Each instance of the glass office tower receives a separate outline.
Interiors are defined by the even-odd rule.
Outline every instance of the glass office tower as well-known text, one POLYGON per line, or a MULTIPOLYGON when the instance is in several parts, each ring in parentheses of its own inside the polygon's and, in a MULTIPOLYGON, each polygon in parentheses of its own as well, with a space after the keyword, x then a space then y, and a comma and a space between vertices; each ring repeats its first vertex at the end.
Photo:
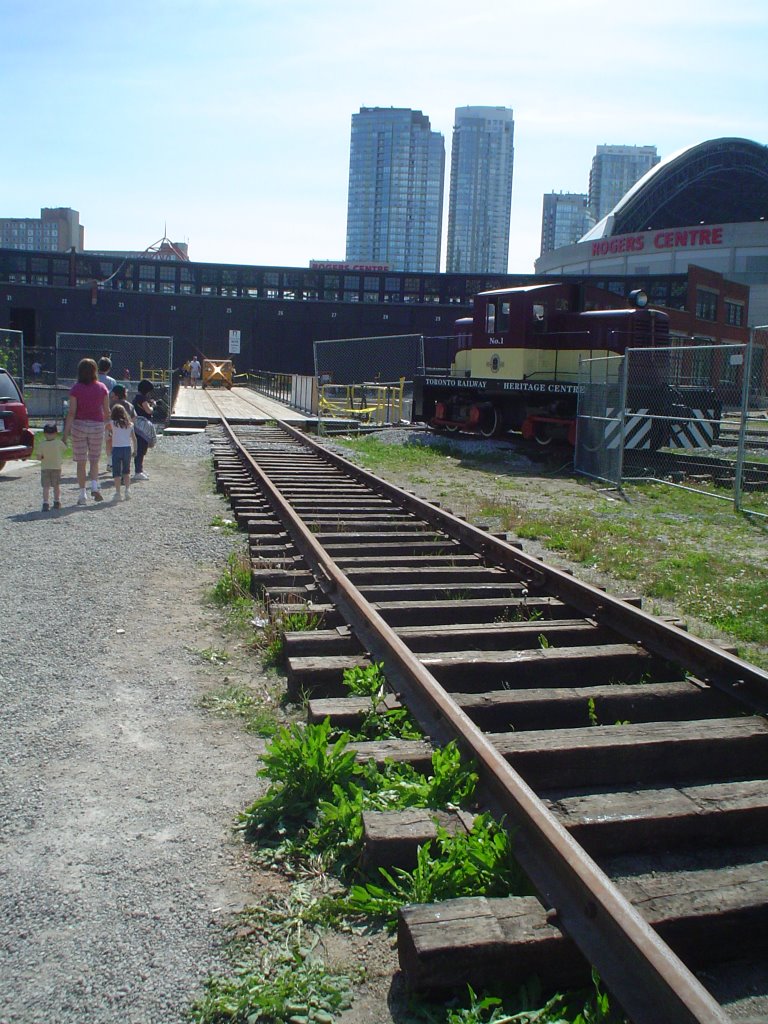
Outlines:
POLYGON ((502 107, 469 106, 456 109, 452 148, 446 271, 459 273, 506 272, 508 262, 511 201, 514 153, 514 129, 513 110, 502 107))
POLYGON ((545 193, 543 199, 541 245, 540 255, 577 242, 595 223, 589 215, 587 194, 565 193, 545 193))
POLYGON ((445 154, 443 135, 431 130, 429 118, 419 111, 401 108, 363 108, 352 116, 347 228, 346 259, 354 262, 385 263, 395 271, 439 272, 440 267, 445 154))
POLYGON ((593 158, 589 181, 589 205, 592 216, 598 222, 609 213, 632 186, 648 171, 660 161, 655 146, 598 145, 593 158))

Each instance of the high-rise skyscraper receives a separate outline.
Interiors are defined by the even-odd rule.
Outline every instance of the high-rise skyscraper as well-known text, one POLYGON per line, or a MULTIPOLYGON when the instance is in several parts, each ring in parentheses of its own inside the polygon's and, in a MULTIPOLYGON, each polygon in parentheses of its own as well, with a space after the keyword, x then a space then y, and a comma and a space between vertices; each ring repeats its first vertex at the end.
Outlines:
POLYGON ((446 271, 460 273, 507 272, 514 151, 514 129, 513 110, 504 107, 469 106, 456 108, 452 147, 446 271))
POLYGON ((355 262, 387 263, 393 271, 438 272, 440 267, 445 156, 443 135, 431 130, 429 118, 419 111, 401 108, 362 108, 352 117, 346 251, 346 259, 355 262))
POLYGON ((596 154, 593 158, 589 181, 589 203, 590 211, 596 222, 605 217, 632 186, 649 170, 660 161, 655 146, 597 145, 596 154))
POLYGON ((588 194, 562 193, 545 193, 543 199, 541 245, 540 255, 576 242, 593 226, 594 222, 588 213, 588 194))

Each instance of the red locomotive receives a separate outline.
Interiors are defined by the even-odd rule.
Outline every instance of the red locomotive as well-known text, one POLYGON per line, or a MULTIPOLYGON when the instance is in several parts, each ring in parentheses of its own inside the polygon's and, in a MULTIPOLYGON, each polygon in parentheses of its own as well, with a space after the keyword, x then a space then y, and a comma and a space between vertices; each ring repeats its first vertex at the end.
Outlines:
POLYGON ((590 286, 576 283, 552 283, 483 292, 475 297, 473 318, 458 319, 448 358, 450 369, 425 373, 414 381, 414 419, 425 422, 437 430, 475 432, 486 438, 513 430, 544 445, 558 439, 574 444, 579 381, 579 359, 622 354, 630 347, 652 348, 669 345, 669 318, 663 311, 647 308, 645 293, 632 292, 630 308, 621 308, 624 298, 590 286))

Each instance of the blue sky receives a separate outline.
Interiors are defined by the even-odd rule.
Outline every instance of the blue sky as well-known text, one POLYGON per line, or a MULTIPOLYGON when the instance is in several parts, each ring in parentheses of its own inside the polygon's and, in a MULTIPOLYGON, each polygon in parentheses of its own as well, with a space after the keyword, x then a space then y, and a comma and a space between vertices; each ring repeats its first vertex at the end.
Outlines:
POLYGON ((192 260, 306 266, 309 260, 344 258, 351 115, 362 106, 399 106, 422 110, 445 138, 448 169, 455 107, 498 104, 515 110, 515 154, 509 270, 530 273, 539 251, 542 194, 549 191, 586 191, 592 157, 598 144, 655 145, 661 157, 710 138, 735 135, 768 144, 768 4, 763 0, 647 0, 642 5, 603 0, 409 0, 369 4, 355 0, 119 0, 0 0, 0 122, 4 126, 0 168, 0 216, 37 217, 42 206, 70 206, 80 211, 87 248, 141 250, 164 235, 189 243, 192 260))

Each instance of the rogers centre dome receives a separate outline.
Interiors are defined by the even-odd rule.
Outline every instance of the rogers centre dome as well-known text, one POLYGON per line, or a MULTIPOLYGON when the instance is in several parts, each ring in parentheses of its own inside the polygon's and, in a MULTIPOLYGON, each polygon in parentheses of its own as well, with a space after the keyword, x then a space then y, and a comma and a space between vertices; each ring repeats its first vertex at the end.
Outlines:
POLYGON ((629 275, 634 276, 681 273, 691 264, 712 269, 731 279, 750 285, 750 320, 753 325, 768 323, 768 147, 739 137, 706 141, 667 157, 645 174, 602 221, 574 244, 546 253, 536 261, 536 274, 629 275))

